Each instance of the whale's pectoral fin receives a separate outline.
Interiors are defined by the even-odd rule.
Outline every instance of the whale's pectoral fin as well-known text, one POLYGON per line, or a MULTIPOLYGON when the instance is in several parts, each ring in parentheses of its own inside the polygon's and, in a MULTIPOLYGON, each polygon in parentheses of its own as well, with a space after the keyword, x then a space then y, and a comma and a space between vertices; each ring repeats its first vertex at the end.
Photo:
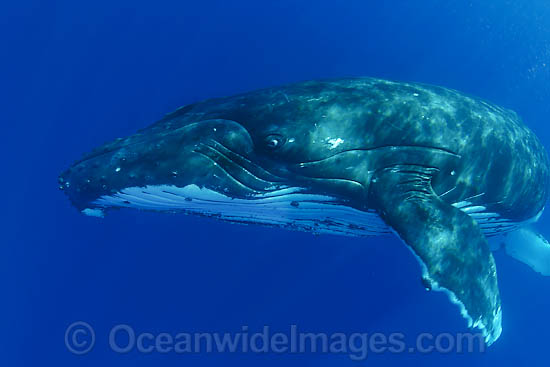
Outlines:
POLYGON ((506 253, 520 261, 528 265, 536 271, 546 276, 550 276, 550 243, 540 234, 530 227, 525 227, 510 233, 505 236, 504 241, 506 253))
POLYGON ((501 334, 501 306, 498 287, 495 263, 486 240, 475 221, 462 211, 444 202, 432 191, 431 180, 437 169, 408 165, 406 166, 394 166, 377 172, 373 178, 370 190, 370 198, 376 202, 381 216, 413 250, 420 259, 424 269, 423 280, 429 284, 429 288, 449 291, 451 300, 461 307, 462 314, 469 320, 469 326, 478 328, 483 332, 487 343, 492 344, 501 334))

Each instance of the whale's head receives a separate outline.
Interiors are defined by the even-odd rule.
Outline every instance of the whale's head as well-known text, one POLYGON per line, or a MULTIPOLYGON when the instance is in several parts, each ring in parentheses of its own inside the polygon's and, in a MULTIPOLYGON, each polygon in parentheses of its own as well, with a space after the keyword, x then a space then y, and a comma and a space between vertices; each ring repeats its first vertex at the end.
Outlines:
POLYGON ((358 165, 345 153, 349 150, 344 149, 351 137, 337 135, 315 122, 293 121, 270 122, 270 116, 252 113, 239 119, 213 118, 192 122, 191 116, 184 115, 161 121, 131 136, 108 143, 86 155, 59 176, 59 184, 74 205, 84 214, 101 217, 108 209, 125 207, 156 211, 181 212, 204 215, 237 222, 254 222, 272 225, 293 225, 302 218, 318 217, 323 208, 345 207, 360 211, 366 189, 357 175, 358 165))

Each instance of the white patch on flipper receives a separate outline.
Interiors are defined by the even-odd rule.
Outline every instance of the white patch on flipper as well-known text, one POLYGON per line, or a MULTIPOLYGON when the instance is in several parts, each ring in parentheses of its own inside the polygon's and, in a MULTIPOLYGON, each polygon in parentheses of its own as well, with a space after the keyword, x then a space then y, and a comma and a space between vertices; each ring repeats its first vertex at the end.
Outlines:
POLYGON ((550 243, 541 235, 537 233, 529 227, 524 227, 508 234, 504 240, 505 242, 505 249, 508 254, 518 260, 528 265, 536 271, 546 276, 550 276, 550 243))
POLYGON ((158 186, 136 187, 127 188, 111 196, 103 196, 96 200, 93 204, 100 207, 125 207, 157 211, 181 211, 185 213, 213 216, 223 220, 244 223, 253 223, 290 228, 316 233, 324 233, 354 236, 361 236, 380 235, 390 233, 388 228, 375 211, 362 211, 346 206, 329 196, 302 193, 303 189, 297 188, 287 188, 263 194, 257 194, 247 199, 232 198, 221 193, 194 185, 180 187, 165 185, 158 186))
POLYGON ((432 279, 428 277, 432 284, 432 289, 437 291, 441 291, 447 294, 451 302, 459 307, 461 314, 467 321, 468 327, 473 328, 480 330, 485 338, 485 341, 489 346, 495 342, 500 336, 502 332, 502 310, 500 306, 496 311, 496 314, 493 319, 493 325, 494 331, 492 335, 488 334, 487 329, 487 325, 483 322, 481 318, 477 320, 473 321, 473 320, 463 302, 458 299, 455 293, 446 288, 440 286, 437 282, 432 279))
POLYGON ((405 247, 409 249, 420 265, 423 278, 429 281, 432 290, 442 292, 448 296, 450 302, 458 306, 462 317, 466 319, 468 327, 480 330, 484 337, 487 345, 493 344, 500 336, 502 332, 502 309, 499 307, 493 320, 495 325, 493 325, 494 331, 493 335, 489 335, 487 331, 487 327, 481 319, 473 320, 463 302, 459 300, 455 293, 450 290, 439 285, 439 283, 430 277, 427 267, 423 260, 418 256, 411 246, 408 245, 399 235, 395 230, 391 229, 391 230, 405 245, 405 247))

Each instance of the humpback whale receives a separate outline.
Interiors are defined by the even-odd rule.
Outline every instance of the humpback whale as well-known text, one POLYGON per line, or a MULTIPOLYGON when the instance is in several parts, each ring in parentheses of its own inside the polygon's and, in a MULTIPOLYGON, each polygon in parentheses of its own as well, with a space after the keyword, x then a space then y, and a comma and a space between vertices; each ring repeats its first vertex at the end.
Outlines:
POLYGON ((549 163, 544 147, 514 112, 447 88, 413 83, 403 83, 370 78, 349 78, 303 82, 204 101, 184 106, 134 135, 107 143, 85 155, 59 176, 59 185, 76 208, 84 214, 101 217, 111 208, 128 208, 202 215, 236 223, 259 224, 318 233, 365 236, 394 233, 409 247, 420 262, 423 284, 429 289, 445 291, 472 327, 481 330, 488 345, 497 340, 501 333, 502 314, 495 263, 489 241, 494 238, 513 256, 545 275, 550 275, 550 244, 529 225, 539 219, 548 197, 549 163))

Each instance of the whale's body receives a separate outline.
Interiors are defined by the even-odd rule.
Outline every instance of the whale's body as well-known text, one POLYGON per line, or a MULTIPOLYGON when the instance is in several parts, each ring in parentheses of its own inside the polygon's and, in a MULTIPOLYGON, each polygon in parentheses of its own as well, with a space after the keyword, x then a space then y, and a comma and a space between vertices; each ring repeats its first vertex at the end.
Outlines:
MULTIPOLYGON (((513 232, 538 218, 548 198, 549 163, 546 152, 536 137, 513 112, 446 88, 408 83, 399 83, 369 78, 306 82, 201 102, 183 107, 135 135, 109 143, 83 157, 60 177, 61 186, 77 208, 86 214, 102 216, 106 208, 125 207, 206 215, 234 222, 262 224, 316 232, 361 236, 396 233, 420 259, 425 281, 429 288, 446 290, 474 327, 481 329, 490 344, 501 334, 501 312, 495 265, 486 238, 513 232)), ((524 252, 519 244, 511 244, 523 257, 548 256, 533 262, 543 274, 550 266, 547 243, 541 240, 524 252)))

